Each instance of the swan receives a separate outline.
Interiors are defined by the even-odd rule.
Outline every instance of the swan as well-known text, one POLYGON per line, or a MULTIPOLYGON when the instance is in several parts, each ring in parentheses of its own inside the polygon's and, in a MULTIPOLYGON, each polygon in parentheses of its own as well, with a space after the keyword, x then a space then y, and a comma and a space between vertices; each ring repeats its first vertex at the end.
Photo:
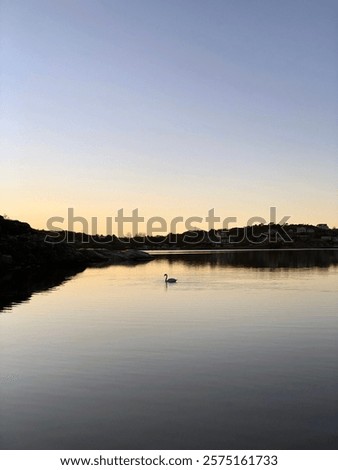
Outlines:
POLYGON ((168 278, 168 275, 166 274, 164 274, 166 284, 167 283, 176 283, 177 281, 177 279, 173 278, 168 278))

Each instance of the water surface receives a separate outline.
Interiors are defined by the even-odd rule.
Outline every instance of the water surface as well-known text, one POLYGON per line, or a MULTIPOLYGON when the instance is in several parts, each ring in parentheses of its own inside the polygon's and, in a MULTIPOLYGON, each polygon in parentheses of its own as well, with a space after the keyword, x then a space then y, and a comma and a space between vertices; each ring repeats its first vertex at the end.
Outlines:
POLYGON ((4 309, 0 315, 0 447, 7 449, 216 449, 323 449, 336 448, 338 439, 338 314, 338 266, 336 254, 310 253, 220 253, 160 256, 150 263, 89 269, 63 284, 32 296, 29 301, 4 309), (177 284, 166 286, 163 281, 164 272, 179 279, 177 284))

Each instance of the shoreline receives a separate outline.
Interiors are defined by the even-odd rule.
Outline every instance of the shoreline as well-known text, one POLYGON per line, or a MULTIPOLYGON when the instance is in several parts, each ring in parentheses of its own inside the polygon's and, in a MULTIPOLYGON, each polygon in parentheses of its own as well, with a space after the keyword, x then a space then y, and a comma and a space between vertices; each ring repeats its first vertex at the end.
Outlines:
MULTIPOLYGON (((310 227, 293 226, 287 230, 289 234, 293 233, 294 239, 282 242, 279 235, 286 228, 277 225, 255 226, 255 230, 260 230, 260 235, 264 237, 268 234, 275 237, 275 241, 265 241, 260 244, 243 237, 250 227, 235 230, 239 239, 231 238, 233 229, 226 231, 193 231, 175 235, 169 234, 164 237, 147 237, 147 244, 144 239, 136 236, 128 239, 121 239, 113 235, 106 236, 100 235, 90 236, 83 233, 67 232, 51 232, 34 229, 27 223, 10 219, 0 216, 0 276, 12 272, 24 271, 26 269, 73 269, 82 270, 92 266, 126 263, 143 263, 148 262, 161 255, 200 254, 266 252, 264 253, 283 252, 294 252, 298 251, 309 252, 321 251, 333 252, 338 250, 338 229, 324 229, 320 227, 310 227)), ((251 227, 251 234, 253 237, 253 227, 251 227)))
POLYGON ((338 247, 326 248, 322 248, 320 247, 316 248, 312 247, 306 248, 305 247, 301 248, 253 248, 248 247, 246 248, 235 248, 205 249, 204 248, 198 249, 169 249, 161 250, 163 249, 153 250, 148 249, 143 251, 152 255, 158 255, 191 254, 211 254, 222 253, 245 252, 279 252, 314 251, 338 251, 338 247))

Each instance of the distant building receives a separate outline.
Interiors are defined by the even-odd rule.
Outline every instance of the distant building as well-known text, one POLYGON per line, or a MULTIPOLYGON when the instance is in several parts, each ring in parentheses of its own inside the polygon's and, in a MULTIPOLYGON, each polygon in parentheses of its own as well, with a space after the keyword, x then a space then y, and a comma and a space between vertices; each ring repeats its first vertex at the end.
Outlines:
POLYGON ((229 237, 229 235, 228 231, 221 231, 220 233, 220 237, 222 241, 227 241, 229 237))
POLYGON ((323 224, 324 223, 320 224, 317 224, 317 228, 325 230, 328 230, 329 228, 327 224, 323 224))
POLYGON ((323 235, 325 236, 321 236, 321 240, 324 241, 332 241, 332 237, 330 236, 329 236, 323 235))

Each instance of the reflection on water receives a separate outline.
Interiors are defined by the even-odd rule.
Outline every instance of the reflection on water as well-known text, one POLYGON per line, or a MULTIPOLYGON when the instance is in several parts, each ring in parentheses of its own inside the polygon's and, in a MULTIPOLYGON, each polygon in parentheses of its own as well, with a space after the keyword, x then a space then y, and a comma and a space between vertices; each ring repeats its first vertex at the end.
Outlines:
POLYGON ((250 268, 287 268, 326 267, 338 265, 338 250, 329 250, 256 250, 258 251, 250 250, 244 251, 244 250, 220 252, 221 251, 207 251, 201 252, 191 251, 187 251, 182 254, 180 252, 160 251, 155 251, 151 253, 168 259, 169 263, 176 263, 179 261, 184 264, 197 266, 201 265, 218 266, 242 266, 250 268))
POLYGON ((0 313, 0 339, 1 343, 0 448, 101 449, 229 449, 336 448, 338 404, 338 335, 337 294, 338 266, 336 252, 306 252, 234 253, 161 255, 148 265, 118 266, 87 270, 55 290, 34 295, 30 300, 0 313), (163 279, 164 272, 179 279, 177 284, 166 286, 163 279))
POLYGON ((8 309, 13 306, 22 302, 28 301, 34 293, 38 293, 52 289, 62 284, 70 279, 79 272, 79 269, 68 269, 67 270, 63 269, 43 270, 26 269, 22 271, 13 272, 0 276, 0 311, 4 309, 8 309))

